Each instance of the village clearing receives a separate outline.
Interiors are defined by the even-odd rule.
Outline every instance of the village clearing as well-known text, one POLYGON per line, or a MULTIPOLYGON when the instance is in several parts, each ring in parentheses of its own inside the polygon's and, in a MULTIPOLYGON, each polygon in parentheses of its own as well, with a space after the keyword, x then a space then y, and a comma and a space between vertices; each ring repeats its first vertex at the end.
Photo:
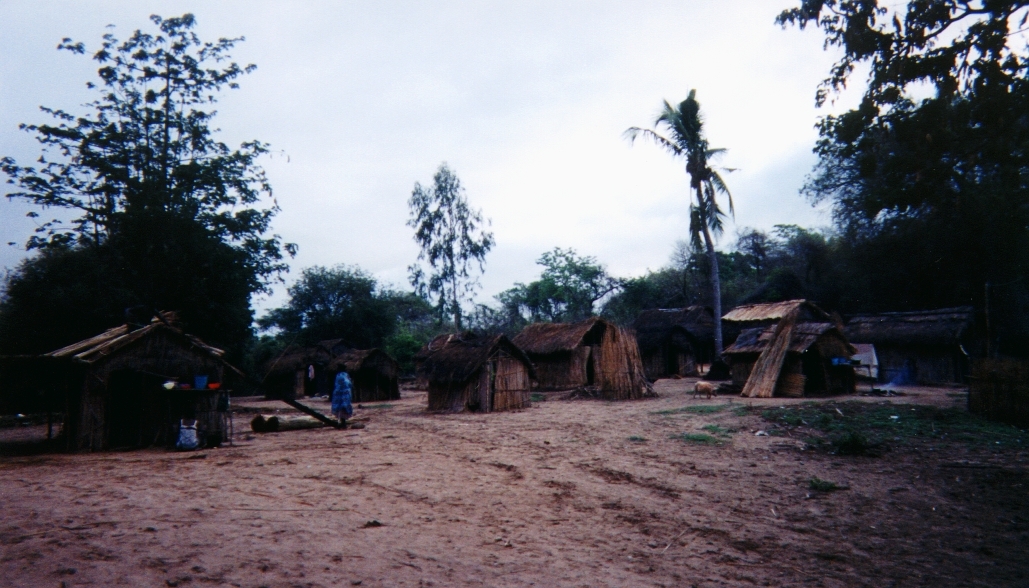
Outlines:
MULTIPOLYGON (((1029 584, 1028 432, 971 418, 964 410, 965 389, 901 388, 905 396, 820 399, 692 399, 692 379, 658 381, 659 398, 628 402, 546 400, 520 411, 485 414, 428 414, 424 392, 403 391, 402 400, 362 405, 354 416, 370 417, 364 430, 316 429, 254 435, 248 418, 286 406, 265 400, 237 404, 233 445, 186 454, 158 449, 125 452, 17 455, 20 446, 8 443, 1 459, 0 586, 239 586, 252 587, 409 586, 1023 586, 1029 584)), ((46 429, 40 426, 0 430, 8 440, 46 429)))

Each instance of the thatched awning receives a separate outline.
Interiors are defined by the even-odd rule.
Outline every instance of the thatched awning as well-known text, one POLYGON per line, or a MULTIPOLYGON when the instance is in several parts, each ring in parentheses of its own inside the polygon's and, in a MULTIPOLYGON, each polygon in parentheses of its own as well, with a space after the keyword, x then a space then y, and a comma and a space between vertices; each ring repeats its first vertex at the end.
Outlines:
POLYGON ((879 345, 885 344, 958 345, 963 341, 972 326, 974 314, 972 307, 957 307, 934 310, 910 312, 894 312, 853 316, 847 323, 845 330, 847 337, 854 342, 869 343, 879 345))
POLYGON ((522 361, 528 368, 531 377, 535 378, 535 372, 529 359, 523 351, 503 335, 488 337, 476 337, 471 332, 442 339, 437 338, 439 344, 435 350, 426 347, 420 371, 430 382, 460 384, 472 377, 483 364, 488 361, 495 351, 500 350, 522 361))
POLYGON ((536 323, 528 325, 513 339, 513 343, 528 354, 534 354, 543 355, 562 352, 570 352, 581 345, 588 334, 595 328, 603 329, 609 324, 605 321, 596 317, 591 318, 575 323, 536 323))
POLYGON ((807 319, 823 321, 831 321, 831 316, 814 304, 806 300, 799 299, 781 302, 753 304, 738 306, 723 316, 721 320, 733 322, 742 322, 774 320, 778 321, 796 311, 798 319, 803 322, 807 319))
MULTIPOLYGON (((803 353, 816 343, 820 337, 827 334, 840 341, 839 350, 842 355, 849 357, 857 353, 857 349, 847 341, 843 334, 831 323, 801 323, 793 326, 790 342, 787 351, 794 353, 803 353)), ((723 352, 727 355, 761 354, 774 338, 775 326, 770 327, 747 329, 741 332, 735 343, 723 352)))
POLYGON ((680 331, 698 340, 704 340, 713 339, 714 322, 713 313, 709 307, 697 305, 678 309, 654 309, 643 311, 632 324, 640 350, 646 352, 665 344, 671 337, 674 331, 680 331))

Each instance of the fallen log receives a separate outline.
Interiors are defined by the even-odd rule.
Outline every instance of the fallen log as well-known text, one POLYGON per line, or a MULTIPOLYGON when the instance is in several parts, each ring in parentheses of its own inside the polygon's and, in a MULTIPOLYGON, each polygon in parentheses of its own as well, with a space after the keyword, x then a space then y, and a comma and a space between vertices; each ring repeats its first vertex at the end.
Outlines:
MULTIPOLYGON (((251 421, 251 427, 254 432, 261 433, 319 428, 326 426, 323 422, 310 416, 292 415, 257 415, 251 421)), ((370 417, 361 417, 347 420, 348 424, 355 423, 354 428, 364 428, 363 422, 367 422, 370 417)))

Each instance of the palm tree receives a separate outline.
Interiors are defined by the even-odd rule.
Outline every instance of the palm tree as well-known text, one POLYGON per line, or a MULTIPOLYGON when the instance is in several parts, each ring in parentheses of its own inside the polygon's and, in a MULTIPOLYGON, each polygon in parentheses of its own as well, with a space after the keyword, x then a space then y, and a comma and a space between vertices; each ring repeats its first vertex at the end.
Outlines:
POLYGON ((676 157, 684 157, 686 171, 690 178, 690 226, 691 240, 695 248, 700 249, 702 239, 710 261, 715 321, 715 346, 716 356, 720 356, 723 350, 721 297, 718 261, 713 237, 722 234, 724 213, 719 206, 716 196, 720 193, 726 195, 730 214, 734 213, 732 196, 718 172, 708 163, 723 153, 725 149, 710 148, 703 134, 703 124, 700 114, 700 106, 695 97, 696 91, 691 89, 687 98, 674 108, 665 100, 663 104, 663 110, 654 122, 655 128, 666 130, 666 137, 655 130, 632 127, 625 132, 625 136, 632 142, 641 135, 650 139, 676 157))

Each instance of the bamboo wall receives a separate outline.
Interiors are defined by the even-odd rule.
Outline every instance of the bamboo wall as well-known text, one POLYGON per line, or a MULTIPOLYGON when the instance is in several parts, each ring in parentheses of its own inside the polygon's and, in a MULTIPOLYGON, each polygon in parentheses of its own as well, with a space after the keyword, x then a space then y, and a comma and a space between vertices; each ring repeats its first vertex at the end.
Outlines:
POLYGON ((540 390, 566 390, 587 385, 588 381, 587 370, 587 365, 590 355, 590 346, 580 346, 575 348, 570 352, 561 352, 544 355, 535 355, 533 358, 540 390))
POLYGON ((1023 427, 1029 427, 1029 362, 1011 359, 991 359, 985 358, 973 360, 968 400, 969 411, 987 418, 1023 427))
POLYGON ((610 400, 622 400, 643 398, 649 386, 646 380, 636 340, 624 330, 612 325, 606 329, 600 344, 592 347, 597 384, 600 388, 601 397, 610 400))

